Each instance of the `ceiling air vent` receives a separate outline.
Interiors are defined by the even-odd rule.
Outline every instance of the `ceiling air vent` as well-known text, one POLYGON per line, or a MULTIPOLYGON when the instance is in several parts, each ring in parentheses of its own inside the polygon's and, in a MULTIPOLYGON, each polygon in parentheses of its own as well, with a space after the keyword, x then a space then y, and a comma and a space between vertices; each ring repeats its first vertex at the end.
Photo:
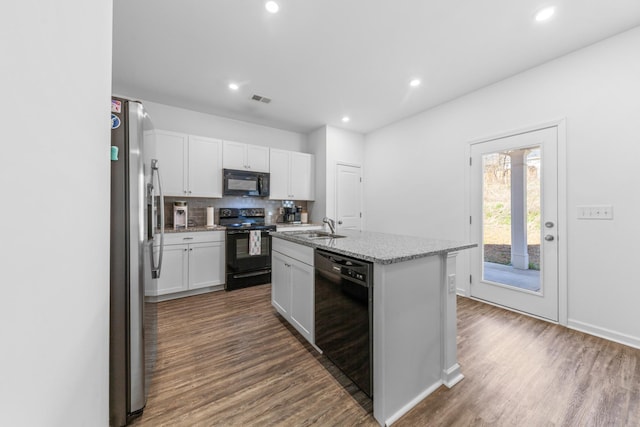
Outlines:
POLYGON ((266 97, 261 96, 256 94, 255 94, 250 98, 253 100, 267 104, 271 102, 271 99, 266 97))

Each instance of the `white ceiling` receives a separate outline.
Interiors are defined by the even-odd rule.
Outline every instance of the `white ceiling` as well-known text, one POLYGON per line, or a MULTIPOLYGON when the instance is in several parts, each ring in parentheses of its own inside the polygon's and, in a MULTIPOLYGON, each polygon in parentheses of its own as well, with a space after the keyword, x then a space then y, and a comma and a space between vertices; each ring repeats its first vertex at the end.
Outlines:
POLYGON ((280 12, 273 16, 264 9, 265 0, 114 0, 113 61, 113 92, 170 105, 293 131, 306 133, 325 124, 364 133, 427 109, 633 27, 640 25, 640 0, 279 0, 280 12), (537 23, 533 19, 536 12, 545 5, 556 5, 556 15, 549 22, 537 23), (269 105, 249 99, 254 93, 273 99, 269 105), (407 83, 414 77, 422 78, 422 86, 411 89, 407 83), (238 82, 241 88, 235 92, 228 89, 229 82, 238 82), (340 122, 344 114, 351 117, 349 124, 340 122))

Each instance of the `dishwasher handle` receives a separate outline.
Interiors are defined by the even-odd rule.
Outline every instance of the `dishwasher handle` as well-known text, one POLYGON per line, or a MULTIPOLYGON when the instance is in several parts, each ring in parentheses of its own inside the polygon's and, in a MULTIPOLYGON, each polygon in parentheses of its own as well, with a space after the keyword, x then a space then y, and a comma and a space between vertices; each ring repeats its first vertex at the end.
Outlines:
POLYGON ((329 261, 329 262, 343 266, 356 267, 367 267, 367 263, 363 262, 362 263, 351 259, 342 258, 336 254, 322 251, 320 250, 316 250, 316 253, 329 261))
POLYGON ((364 287, 369 287, 372 279, 370 263, 342 258, 332 253, 324 252, 320 250, 316 250, 316 254, 324 259, 324 261, 320 263, 316 263, 316 269, 327 271, 328 273, 337 275, 344 279, 364 287))

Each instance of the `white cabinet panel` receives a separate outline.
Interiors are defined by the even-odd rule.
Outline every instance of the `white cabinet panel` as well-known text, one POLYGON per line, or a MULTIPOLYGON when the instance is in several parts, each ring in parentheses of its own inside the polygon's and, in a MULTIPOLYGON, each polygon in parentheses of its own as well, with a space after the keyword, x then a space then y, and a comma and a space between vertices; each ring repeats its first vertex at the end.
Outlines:
POLYGON ((159 161, 164 193, 168 196, 222 197, 222 141, 216 139, 184 134, 156 129, 149 141, 154 144, 150 151, 155 151, 155 156, 159 161))
POLYGON ((269 159, 269 149, 268 147, 252 145, 247 145, 247 165, 249 170, 256 172, 269 172, 270 168, 269 159))
POLYGON ((313 155, 304 153, 292 152, 290 165, 291 171, 291 182, 290 186, 291 192, 295 200, 313 200, 313 159, 314 159, 313 155))
POLYGON ((230 141, 224 141, 223 146, 223 162, 224 168, 229 169, 242 170, 246 169, 246 144, 230 141))
POLYGON ((241 143, 232 141, 224 141, 223 150, 223 164, 225 169, 246 170, 256 172, 269 172, 269 148, 267 147, 241 143))
POLYGON ((313 258, 308 255, 314 253, 312 248, 274 238, 274 243, 272 253, 272 304, 282 316, 304 336, 309 342, 314 343, 314 275, 313 258), (282 249, 286 254, 279 252, 278 249, 282 249))
MULTIPOLYGON (((162 266, 160 278, 157 281, 157 289, 155 295, 163 295, 187 290, 188 266, 188 245, 169 245, 164 247, 162 266)), ((155 250, 158 251, 156 246, 155 250)))
POLYGON ((314 318, 314 267, 292 259, 290 270, 291 272, 291 320, 298 331, 310 341, 313 342, 314 318))
POLYGON ((222 197, 222 141, 215 139, 196 136, 189 136, 188 157, 188 188, 189 196, 196 197, 222 197))
POLYGON ((291 303, 291 284, 288 257, 272 250, 272 305, 286 318, 289 314, 291 303))
POLYGON ((224 262, 224 242, 210 242, 208 243, 197 243, 189 245, 189 289, 194 289, 216 285, 223 284, 224 280, 225 267, 224 262))
POLYGON ((270 158, 270 174, 271 180, 270 199, 279 200, 313 200, 313 161, 314 157, 310 154, 276 149, 271 149, 270 158))
MULTIPOLYGON (((157 291, 147 293, 147 295, 162 295, 184 293, 177 296, 185 296, 184 291, 194 290, 224 284, 225 280, 225 233, 221 231, 211 231, 213 232, 172 233, 166 234, 161 275, 157 285, 157 291)), ((154 246, 154 252, 157 256, 158 246, 154 246)))
POLYGON ((168 196, 185 196, 186 180, 185 163, 187 160, 186 156, 188 139, 187 135, 174 132, 155 130, 151 140, 154 145, 155 153, 155 157, 158 161, 159 168, 162 180, 164 194, 168 196))
POLYGON ((289 188, 290 178, 289 162, 290 160, 289 152, 282 150, 271 149, 270 158, 270 199, 279 200, 287 200, 291 199, 289 188))

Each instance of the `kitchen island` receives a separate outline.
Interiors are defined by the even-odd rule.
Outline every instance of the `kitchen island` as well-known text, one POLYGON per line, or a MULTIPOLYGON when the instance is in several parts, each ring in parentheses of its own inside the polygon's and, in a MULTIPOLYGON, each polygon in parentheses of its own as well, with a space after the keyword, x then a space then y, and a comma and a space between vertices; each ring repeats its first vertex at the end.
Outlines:
MULTIPOLYGON (((373 263, 373 415, 380 425, 390 425, 443 384, 450 388, 464 378, 457 363, 456 326, 456 288, 455 261, 456 251, 476 247, 474 244, 371 232, 340 230, 341 238, 326 238, 307 232, 284 232, 272 233, 273 237, 282 241, 286 250, 295 260, 295 248, 299 247, 304 262, 309 263, 309 254, 315 248, 373 263)), ((315 346, 313 327, 301 328, 305 321, 292 323, 315 346)), ((274 298, 274 306, 282 314, 281 307, 274 298)), ((277 292, 275 276, 272 292, 277 292)), ((296 319, 305 319, 300 312, 296 319)), ((274 249, 279 241, 274 240, 274 249)))

